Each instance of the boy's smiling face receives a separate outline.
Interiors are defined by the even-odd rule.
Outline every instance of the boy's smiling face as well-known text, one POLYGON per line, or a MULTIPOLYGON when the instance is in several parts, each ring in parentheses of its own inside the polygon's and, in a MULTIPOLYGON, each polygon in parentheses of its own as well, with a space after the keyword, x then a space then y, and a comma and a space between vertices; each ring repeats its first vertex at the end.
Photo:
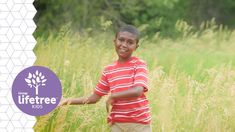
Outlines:
POLYGON ((138 43, 137 36, 135 36, 135 35, 131 33, 126 31, 122 31, 117 34, 115 39, 114 40, 115 48, 117 53, 119 57, 119 61, 122 61, 123 62, 128 60, 131 56, 134 50, 135 51, 138 47, 138 43))

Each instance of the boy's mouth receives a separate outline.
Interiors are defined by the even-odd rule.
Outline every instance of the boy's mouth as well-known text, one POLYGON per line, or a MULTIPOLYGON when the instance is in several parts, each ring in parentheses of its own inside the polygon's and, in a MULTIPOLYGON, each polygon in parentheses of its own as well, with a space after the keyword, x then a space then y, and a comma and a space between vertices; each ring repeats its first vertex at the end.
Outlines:
POLYGON ((128 51, 125 49, 119 49, 120 52, 124 52, 124 53, 128 51))
POLYGON ((119 50, 119 55, 127 55, 127 51, 119 50))

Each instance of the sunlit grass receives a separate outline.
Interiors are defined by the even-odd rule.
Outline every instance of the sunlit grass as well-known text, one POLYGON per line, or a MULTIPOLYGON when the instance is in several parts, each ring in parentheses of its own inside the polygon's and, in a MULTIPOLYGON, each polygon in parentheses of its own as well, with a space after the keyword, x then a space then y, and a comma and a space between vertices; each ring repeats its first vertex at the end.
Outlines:
MULTIPOLYGON (((215 31, 211 29, 207 29, 199 34, 196 33, 182 36, 181 38, 174 40, 163 38, 156 36, 150 39, 144 38, 142 39, 140 48, 134 54, 147 62, 149 71, 149 83, 150 89, 147 95, 150 102, 152 117, 152 125, 153 131, 193 131, 197 132, 206 131, 222 131, 231 132, 235 131, 235 69, 235 32, 221 31, 215 31)), ((61 81, 63 88, 63 97, 72 97, 87 96, 91 94, 100 76, 101 72, 105 65, 112 63, 117 58, 113 46, 112 35, 101 33, 96 36, 86 36, 66 34, 58 37, 49 37, 46 41, 42 38, 37 38, 38 43, 35 51, 37 58, 35 65, 47 66, 57 74, 61 81)), ((105 109, 105 97, 101 101, 94 105, 74 106, 65 106, 46 115, 37 118, 37 122, 34 127, 35 131, 94 131, 110 131, 106 121, 107 115, 105 109)))

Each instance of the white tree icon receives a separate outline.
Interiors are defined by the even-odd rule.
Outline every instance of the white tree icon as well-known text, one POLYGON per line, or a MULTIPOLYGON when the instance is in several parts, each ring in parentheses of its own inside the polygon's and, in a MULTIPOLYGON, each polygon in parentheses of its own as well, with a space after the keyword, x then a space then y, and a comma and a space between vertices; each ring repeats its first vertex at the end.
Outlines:
POLYGON ((36 95, 38 95, 38 90, 39 86, 43 86, 47 85, 45 83, 47 80, 44 75, 40 72, 39 73, 37 69, 34 75, 34 73, 30 73, 30 71, 27 78, 25 78, 25 82, 26 81, 28 86, 30 86, 30 88, 34 87, 36 91, 36 95))

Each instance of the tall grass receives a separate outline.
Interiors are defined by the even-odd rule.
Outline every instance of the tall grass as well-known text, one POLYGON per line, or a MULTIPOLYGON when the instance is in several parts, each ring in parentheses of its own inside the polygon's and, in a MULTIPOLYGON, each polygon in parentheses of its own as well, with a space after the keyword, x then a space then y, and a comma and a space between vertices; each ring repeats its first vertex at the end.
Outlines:
MULTIPOLYGON (((194 132, 209 131, 221 132, 222 131, 231 132, 235 131, 235 104, 234 100, 235 96, 235 32, 228 31, 219 27, 208 26, 206 29, 195 32, 191 32, 190 28, 179 22, 177 25, 180 32, 183 32, 183 36, 175 40, 162 38, 157 34, 152 38, 143 37, 139 48, 134 54, 147 62, 149 71, 149 92, 146 94, 150 102, 152 118, 152 127, 153 131, 179 131, 186 132, 190 131, 194 132)), ((105 65, 112 63, 117 58, 113 46, 113 36, 105 33, 101 33, 94 36, 90 36, 61 32, 60 36, 56 37, 49 36, 47 40, 39 37, 37 39, 38 44, 35 50, 37 58, 35 65, 41 65, 49 67, 57 74, 61 81, 63 88, 63 97, 72 97, 87 96, 91 94, 98 80, 105 65)), ((105 97, 95 105, 65 106, 50 113, 44 116, 37 117, 37 122, 33 129, 36 131, 80 131, 84 132, 97 131, 110 131, 106 122, 105 97)))

